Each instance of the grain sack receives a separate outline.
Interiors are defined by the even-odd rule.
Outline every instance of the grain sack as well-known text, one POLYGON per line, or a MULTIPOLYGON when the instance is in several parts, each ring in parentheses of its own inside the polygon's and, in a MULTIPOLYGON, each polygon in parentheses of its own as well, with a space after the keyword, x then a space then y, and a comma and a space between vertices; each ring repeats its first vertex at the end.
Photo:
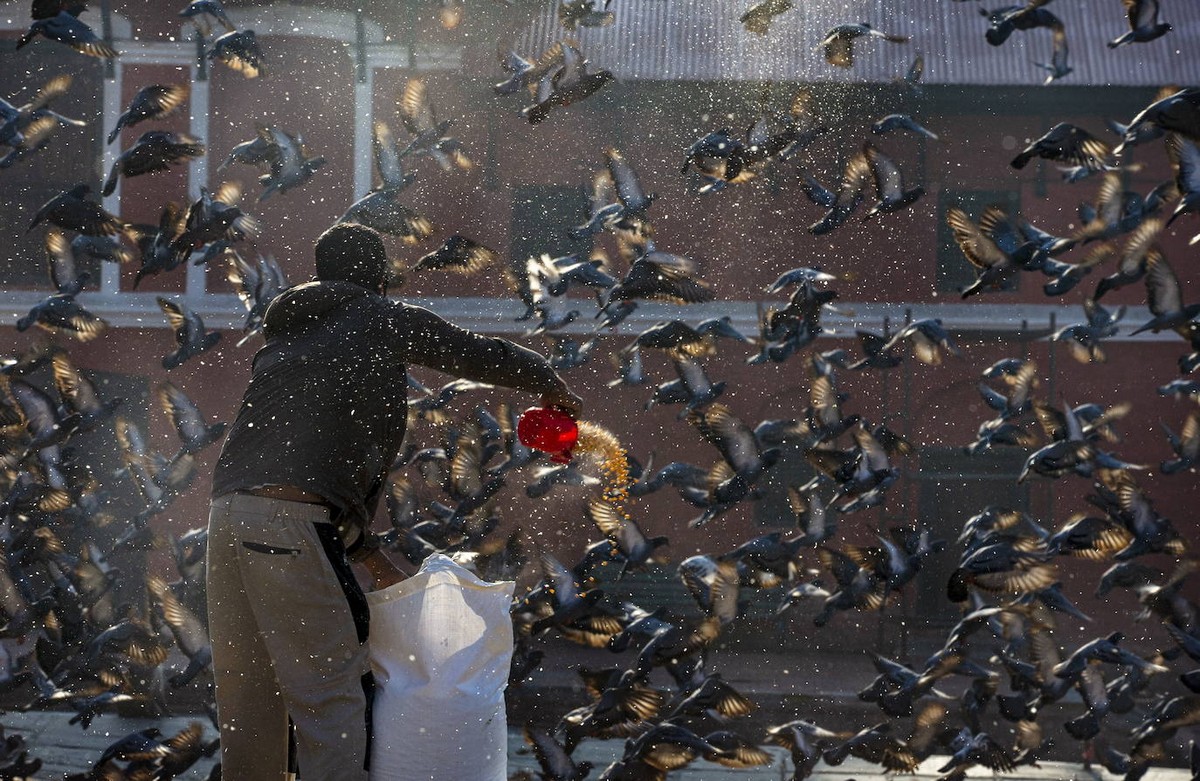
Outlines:
POLYGON ((377 686, 373 714, 374 731, 370 778, 374 781, 504 781, 507 777, 507 728, 504 695, 514 643, 509 610, 515 585, 512 581, 497 583, 484 582, 443 554, 428 556, 416 575, 389 588, 367 594, 371 612, 370 658, 377 686))

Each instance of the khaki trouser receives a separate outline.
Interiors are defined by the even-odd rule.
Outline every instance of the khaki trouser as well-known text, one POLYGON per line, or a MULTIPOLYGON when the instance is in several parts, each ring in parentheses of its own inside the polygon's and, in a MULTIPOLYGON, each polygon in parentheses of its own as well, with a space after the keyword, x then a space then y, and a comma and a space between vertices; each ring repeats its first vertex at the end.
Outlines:
POLYGON ((288 718, 295 724, 301 777, 306 781, 367 781, 369 698, 363 676, 368 674, 365 621, 356 622, 348 596, 362 596, 357 586, 345 584, 349 571, 343 555, 336 569, 328 553, 330 534, 337 537, 327 509, 320 506, 234 493, 213 499, 210 513, 207 564, 207 592, 224 778, 228 781, 277 781, 288 773, 288 718))

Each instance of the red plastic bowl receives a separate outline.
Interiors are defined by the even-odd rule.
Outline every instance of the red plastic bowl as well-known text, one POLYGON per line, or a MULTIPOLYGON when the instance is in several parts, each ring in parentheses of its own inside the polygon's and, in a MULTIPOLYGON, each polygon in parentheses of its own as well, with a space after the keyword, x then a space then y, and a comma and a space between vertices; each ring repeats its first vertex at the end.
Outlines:
POLYGON ((550 454, 551 460, 557 463, 568 463, 571 459, 571 451, 578 441, 578 428, 573 417, 557 409, 532 407, 528 409, 520 416, 517 426, 517 435, 520 442, 524 445, 550 454))

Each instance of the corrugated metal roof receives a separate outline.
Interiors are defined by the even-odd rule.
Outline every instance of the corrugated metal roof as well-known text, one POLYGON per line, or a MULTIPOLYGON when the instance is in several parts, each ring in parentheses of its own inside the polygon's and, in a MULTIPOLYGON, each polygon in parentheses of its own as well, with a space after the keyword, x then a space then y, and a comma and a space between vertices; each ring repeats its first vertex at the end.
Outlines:
MULTIPOLYGON (((623 80, 776 80, 837 83, 886 82, 903 73, 918 51, 926 56, 926 84, 1040 85, 1046 74, 1032 64, 1051 60, 1051 32, 1044 29, 1015 33, 1005 45, 993 48, 983 37, 988 25, 977 4, 944 0, 796 0, 794 8, 775 18, 766 37, 746 31, 737 19, 755 0, 614 0, 617 22, 609 28, 582 28, 570 34, 557 23, 555 1, 524 32, 518 43, 533 56, 558 39, 575 38, 596 68, 608 68, 623 80), (908 43, 900 45, 874 40, 856 45, 855 67, 846 70, 826 64, 817 44, 835 24, 866 21, 882 31, 912 36, 908 43)), ((1155 86, 1167 83, 1195 84, 1200 69, 1200 3, 1195 0, 1162 0, 1162 18, 1175 28, 1157 41, 1109 50, 1105 43, 1128 29, 1120 0, 1058 0, 1049 7, 1066 25, 1071 65, 1076 71, 1056 83, 1064 85, 1155 86)))

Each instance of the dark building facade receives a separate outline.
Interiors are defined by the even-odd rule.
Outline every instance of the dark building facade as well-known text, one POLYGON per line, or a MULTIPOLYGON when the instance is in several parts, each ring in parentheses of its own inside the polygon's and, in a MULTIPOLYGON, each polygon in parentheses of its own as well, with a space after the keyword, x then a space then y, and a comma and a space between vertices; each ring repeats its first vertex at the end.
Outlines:
MULTIPOLYGON (((717 454, 668 407, 643 408, 651 387, 608 387, 615 374, 606 356, 658 319, 731 315, 739 330, 755 335, 760 311, 781 298, 762 292, 781 272, 804 264, 838 275, 839 314, 829 314, 819 348, 859 351, 854 329, 896 330, 910 319, 941 317, 965 355, 931 367, 910 360, 890 372, 841 373, 846 409, 896 428, 918 446, 883 507, 842 519, 842 537, 868 543, 879 526, 918 521, 952 541, 966 518, 990 504, 1018 505, 1051 527, 1086 509, 1087 480, 1014 482, 1024 450, 967 458, 961 452, 989 413, 976 388, 981 370, 1004 357, 1030 357, 1039 365, 1042 394, 1054 403, 1134 404, 1114 448, 1127 461, 1151 465, 1138 480, 1187 539, 1200 537, 1195 473, 1161 476, 1155 465, 1171 455, 1158 421, 1179 427, 1190 405, 1161 398, 1155 388, 1175 378, 1184 343, 1170 334, 1113 338, 1105 364, 1079 365, 1045 335, 1083 317, 1080 304, 1103 270, 1063 297, 1046 298, 1035 275, 1023 274, 1011 288, 960 302, 958 290, 973 277, 945 227, 945 209, 960 203, 975 216, 995 202, 1062 236, 1079 229, 1078 203, 1093 200, 1100 177, 1066 185, 1050 162, 1013 170, 1007 161, 1029 141, 1064 120, 1105 135, 1104 119, 1129 120, 1163 84, 1195 70, 1180 52, 1200 44, 1200 11, 1180 3, 1169 45, 1107 53, 1100 35, 1120 33, 1121 17, 1069 18, 1080 39, 1071 49, 1078 73, 1045 88, 1027 63, 1050 44, 1032 37, 1001 49, 986 47, 975 11, 926 0, 848 10, 915 36, 910 46, 874 45, 850 72, 834 72, 811 50, 820 36, 806 8, 780 19, 770 38, 734 45, 737 20, 692 18, 680 2, 620 9, 613 29, 580 31, 577 38, 594 66, 614 69, 615 84, 533 127, 520 116, 521 99, 495 96, 497 39, 533 57, 563 33, 542 10, 470 4, 458 29, 442 30, 434 7, 377 2, 362 6, 227 3, 238 25, 255 28, 265 47, 270 77, 254 81, 200 59, 192 30, 179 24, 175 2, 112 2, 111 36, 123 56, 110 66, 45 41, 0 55, 6 98, 22 99, 53 74, 70 72, 75 82, 57 110, 89 120, 88 128, 60 130, 46 150, 2 175, 10 196, 0 210, 7 251, 0 270, 0 346, 13 353, 32 342, 10 325, 47 291, 40 232, 23 233, 36 206, 81 180, 97 187, 114 156, 143 130, 127 130, 116 145, 102 145, 122 106, 146 83, 190 82, 190 108, 161 126, 190 132, 208 143, 208 157, 165 173, 124 181, 105 205, 131 223, 154 223, 165 201, 188 202, 205 186, 238 180, 263 231, 249 250, 275 256, 294 282, 310 277, 312 241, 372 185, 371 125, 381 119, 403 137, 395 102, 408 79, 420 77, 475 165, 446 173, 422 158, 403 200, 434 223, 434 237, 416 246, 390 242, 396 261, 407 266, 452 234, 467 234, 515 264, 532 254, 613 250, 607 237, 572 243, 565 231, 586 218, 587 192, 608 147, 619 148, 657 199, 650 212, 658 248, 693 259, 718 301, 689 307, 646 305, 615 332, 602 332, 591 362, 568 373, 588 402, 587 417, 612 429, 638 458, 711 464, 717 454), (801 194, 800 166, 831 187, 877 116, 907 112, 940 135, 939 142, 895 134, 875 140, 926 193, 912 208, 817 237, 806 230, 822 213, 801 194), (808 89, 816 118, 832 129, 794 160, 776 163, 754 181, 703 196, 696 175, 678 172, 689 143, 722 126, 744 132, 764 103, 784 109, 800 89, 808 89), (273 124, 297 135, 328 164, 299 189, 259 204, 251 168, 216 169, 233 145, 252 138, 256 124, 273 124), (919 49, 927 56, 926 82, 919 97, 892 83, 919 49)), ((258 341, 235 347, 245 312, 220 268, 187 267, 133 284, 135 268, 105 265, 84 302, 113 326, 87 345, 67 344, 73 361, 128 397, 124 413, 148 426, 154 447, 169 452, 174 436, 151 394, 166 379, 180 386, 212 419, 231 420, 258 341), (178 296, 225 333, 218 348, 168 373, 159 364, 173 343, 153 297, 178 296)), ((668 490, 636 503, 633 516, 651 533, 671 536, 671 560, 729 549, 755 533, 791 525, 784 489, 808 479, 799 451, 786 453, 756 503, 746 502, 702 529, 686 528, 695 511, 668 490)), ((494 266, 470 278, 411 273, 399 293, 471 328, 508 335, 545 352, 549 342, 523 334, 519 305, 494 266)), ((746 421, 794 417, 807 405, 810 382, 802 355, 782 364, 746 365, 754 349, 724 342, 706 370, 728 385, 722 400, 746 421)), ((579 510, 586 492, 570 489, 530 501, 515 478, 498 503, 503 518, 567 561, 598 535, 579 510)), ((950 620, 941 589, 951 553, 885 618, 855 614, 802 645, 833 651, 845 643, 900 643, 903 620, 950 620)), ((1200 294, 1194 217, 1184 217, 1162 236, 1161 245, 1181 280, 1187 301, 1200 294)), ((156 522, 177 533, 204 523, 214 450, 200 454, 196 484, 156 522)), ((1160 146, 1126 156, 1120 172, 1125 187, 1144 194, 1171 174, 1160 146)), ((1089 612, 1097 565, 1074 561, 1063 568, 1067 588, 1089 612)), ((0 4, 0 37, 15 38, 26 24, 27 2, 0 4)), ((1104 300, 1129 307, 1126 325, 1146 319, 1143 287, 1135 284, 1104 300)), ((454 410, 533 401, 496 390, 464 398, 454 410)), ((593 329, 593 301, 579 293, 580 318, 561 333, 580 336, 593 329)), ((668 360, 646 353, 647 369, 657 382, 674 378, 668 360)), ((798 609, 793 628, 806 632, 808 608, 798 609)), ((643 575, 635 588, 666 589, 643 575)), ((756 596, 765 613, 776 599, 756 596)))

